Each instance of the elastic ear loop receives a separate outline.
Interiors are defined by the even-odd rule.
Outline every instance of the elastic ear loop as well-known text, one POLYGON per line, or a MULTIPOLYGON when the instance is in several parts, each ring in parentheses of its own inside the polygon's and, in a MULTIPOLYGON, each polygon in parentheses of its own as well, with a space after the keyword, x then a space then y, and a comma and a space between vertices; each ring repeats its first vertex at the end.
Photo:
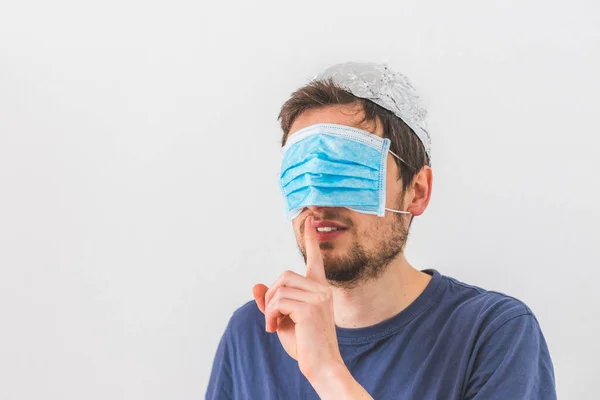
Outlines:
MULTIPOLYGON (((414 168, 397 155, 393 152, 390 150, 388 150, 391 154, 399 160, 405 165, 413 170, 414 170, 414 168)), ((395 210, 387 208, 385 208, 385 210, 396 213, 401 214, 407 214, 412 215, 411 213, 406 211, 400 210, 395 210)))
POLYGON ((400 214, 411 214, 410 212, 399 210, 395 210, 387 208, 385 208, 385 210, 400 214))

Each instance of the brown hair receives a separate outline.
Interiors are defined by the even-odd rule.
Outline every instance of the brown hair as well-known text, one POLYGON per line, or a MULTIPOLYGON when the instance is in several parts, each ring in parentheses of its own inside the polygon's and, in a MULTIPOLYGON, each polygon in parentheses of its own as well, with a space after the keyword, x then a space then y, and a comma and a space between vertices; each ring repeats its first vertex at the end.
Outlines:
POLYGON ((368 122, 381 123, 383 127, 383 137, 391 140, 390 150, 396 154, 405 161, 407 166, 394 157, 400 172, 398 178, 402 178, 403 192, 409 187, 417 173, 426 165, 430 165, 430 161, 421 141, 409 126, 392 112, 369 100, 357 97, 339 86, 331 78, 326 80, 314 80, 292 93, 290 98, 284 103, 278 116, 283 133, 281 145, 285 145, 292 124, 301 113, 309 109, 317 109, 332 105, 339 105, 356 104, 361 106, 365 114, 359 125, 368 122))

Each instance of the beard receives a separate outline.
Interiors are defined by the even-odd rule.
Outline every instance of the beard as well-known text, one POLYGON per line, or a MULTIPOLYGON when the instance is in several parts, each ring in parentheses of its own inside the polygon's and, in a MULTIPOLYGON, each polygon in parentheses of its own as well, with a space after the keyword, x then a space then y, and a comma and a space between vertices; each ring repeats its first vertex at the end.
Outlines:
MULTIPOLYGON (((343 255, 332 255, 327 252, 323 253, 323 260, 326 278, 331 286, 347 289, 351 289, 369 280, 374 279, 383 274, 390 263, 402 252, 408 237, 408 231, 410 224, 403 218, 403 214, 394 213, 390 216, 378 217, 377 223, 366 232, 357 232, 351 219, 343 217, 335 208, 325 208, 319 219, 338 221, 348 227, 348 233, 354 238, 347 253, 343 255), (357 239, 362 237, 364 242, 368 242, 369 246, 367 247, 357 239)), ((320 249, 334 249, 336 245, 331 242, 321 242, 320 249)), ((306 264, 307 260, 305 247, 298 240, 298 247, 306 264)), ((304 237, 304 221, 300 227, 300 237, 304 237)), ((403 207, 402 200, 396 208, 400 211, 403 207)))

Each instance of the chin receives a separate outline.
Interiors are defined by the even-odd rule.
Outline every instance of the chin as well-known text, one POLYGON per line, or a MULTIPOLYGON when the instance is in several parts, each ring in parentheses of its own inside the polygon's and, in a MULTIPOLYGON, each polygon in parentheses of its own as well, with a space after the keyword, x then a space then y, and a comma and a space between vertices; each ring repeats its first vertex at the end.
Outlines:
POLYGON ((336 245, 330 242, 321 242, 320 244, 319 242, 319 247, 323 252, 323 250, 332 251, 340 248, 340 246, 338 245, 336 245))

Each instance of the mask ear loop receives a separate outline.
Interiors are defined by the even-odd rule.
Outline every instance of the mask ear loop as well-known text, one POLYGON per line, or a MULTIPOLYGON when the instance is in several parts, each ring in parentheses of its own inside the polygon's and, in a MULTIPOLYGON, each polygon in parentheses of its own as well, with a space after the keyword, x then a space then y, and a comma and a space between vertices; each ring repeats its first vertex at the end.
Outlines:
POLYGON ((387 208, 385 208, 385 210, 396 213, 401 214, 406 214, 413 215, 409 212, 400 210, 395 210, 387 208))
MULTIPOLYGON (((414 171, 414 168, 401 158, 393 152, 390 150, 388 150, 391 154, 412 170, 414 171)), ((385 208, 385 210, 396 213, 401 214, 407 214, 412 215, 412 213, 406 211, 389 209, 390 208, 385 208)))
POLYGON ((413 167, 397 155, 393 152, 390 150, 388 150, 389 152, 390 153, 399 160, 405 165, 410 168, 410 169, 414 171, 416 169, 413 167))

